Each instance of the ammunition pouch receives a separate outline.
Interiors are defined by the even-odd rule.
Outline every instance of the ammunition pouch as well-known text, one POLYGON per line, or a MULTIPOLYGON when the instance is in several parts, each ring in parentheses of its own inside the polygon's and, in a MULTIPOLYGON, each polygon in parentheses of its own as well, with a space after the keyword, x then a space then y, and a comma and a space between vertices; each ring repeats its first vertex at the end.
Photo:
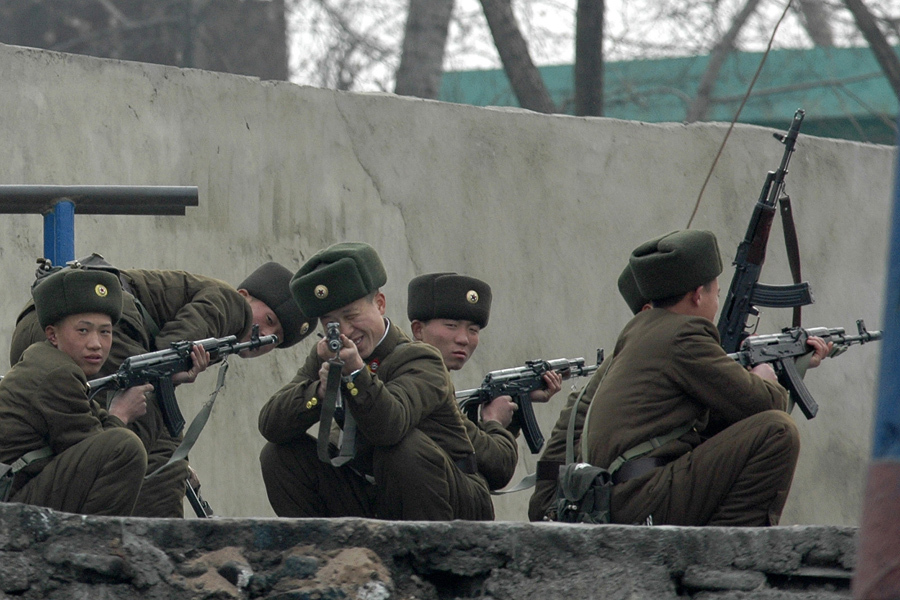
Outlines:
POLYGON ((555 505, 554 509, 556 521, 572 523, 607 524, 611 522, 610 506, 611 502, 612 483, 610 473, 605 469, 585 463, 570 463, 560 467, 555 505))

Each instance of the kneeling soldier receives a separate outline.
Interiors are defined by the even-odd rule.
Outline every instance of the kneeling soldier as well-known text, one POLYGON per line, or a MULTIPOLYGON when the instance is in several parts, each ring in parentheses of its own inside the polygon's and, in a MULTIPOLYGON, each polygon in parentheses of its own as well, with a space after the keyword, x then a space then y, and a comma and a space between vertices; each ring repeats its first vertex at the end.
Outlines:
POLYGON ((317 253, 294 275, 290 287, 303 313, 322 322, 340 324, 339 363, 325 338, 316 344, 293 380, 273 396, 264 407, 259 418, 260 432, 268 441, 259 458, 270 504, 279 516, 304 517, 332 517, 351 516, 409 520, 492 519, 493 510, 485 479, 477 473, 475 455, 440 354, 432 346, 412 341, 385 317, 386 298, 379 288, 388 280, 382 262, 372 247, 362 243, 339 243, 317 253), (331 416, 342 427, 338 456, 329 442, 331 416), (318 422, 324 435, 318 442, 305 432, 318 422), (329 378, 332 369, 340 368, 340 379, 329 378))
POLYGON ((46 334, 46 341, 31 345, 0 383, 0 461, 20 468, 12 483, 10 501, 36 505, 73 513, 126 516, 131 514, 140 490, 147 465, 147 452, 143 441, 125 426, 148 411, 144 393, 153 390, 151 385, 136 386, 115 397, 107 411, 88 398, 87 380, 99 372, 111 349, 113 327, 122 313, 122 292, 117 276, 107 272, 72 269, 53 274, 35 287, 33 293, 37 316, 46 334))

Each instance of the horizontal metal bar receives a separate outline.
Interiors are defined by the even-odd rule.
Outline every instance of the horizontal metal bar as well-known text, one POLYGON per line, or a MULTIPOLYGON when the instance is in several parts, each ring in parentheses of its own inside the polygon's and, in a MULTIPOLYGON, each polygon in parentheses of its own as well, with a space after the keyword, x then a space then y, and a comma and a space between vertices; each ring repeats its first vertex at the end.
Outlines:
POLYGON ((63 199, 71 201, 76 207, 76 214, 160 215, 184 215, 186 206, 199 206, 198 187, 192 186, 77 185, 0 185, 0 213, 13 214, 43 214, 51 210, 55 203, 63 199))

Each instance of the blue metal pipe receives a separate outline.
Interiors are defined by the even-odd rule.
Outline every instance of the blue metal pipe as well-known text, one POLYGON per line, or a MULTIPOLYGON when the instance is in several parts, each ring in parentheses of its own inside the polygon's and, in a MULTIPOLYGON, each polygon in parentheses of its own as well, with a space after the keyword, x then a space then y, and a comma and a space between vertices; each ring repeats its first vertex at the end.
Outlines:
POLYGON ((63 265, 69 261, 74 260, 74 227, 75 205, 71 200, 61 199, 53 204, 49 211, 44 213, 44 258, 48 259, 53 265, 63 265))

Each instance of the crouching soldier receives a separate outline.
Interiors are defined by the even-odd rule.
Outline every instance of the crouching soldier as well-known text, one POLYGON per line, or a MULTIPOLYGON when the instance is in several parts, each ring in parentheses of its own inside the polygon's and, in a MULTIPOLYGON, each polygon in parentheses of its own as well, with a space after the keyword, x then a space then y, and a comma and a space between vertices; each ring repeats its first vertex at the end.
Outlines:
POLYGON ((122 292, 118 278, 111 273, 93 270, 67 269, 50 276, 33 289, 37 317, 46 334, 46 341, 33 344, 0 382, 0 462, 13 465, 17 471, 12 482, 9 500, 73 513, 126 516, 131 514, 141 487, 148 461, 145 443, 126 426, 147 412, 145 394, 153 389, 151 385, 136 386, 115 397, 106 411, 88 397, 87 380, 98 373, 110 352, 114 326, 122 313, 122 292))
POLYGON ((294 276, 289 286, 303 313, 326 324, 338 323, 340 331, 337 358, 324 338, 314 347, 293 380, 274 395, 260 412, 259 430, 268 441, 260 456, 262 472, 270 504, 280 517, 335 517, 350 516, 403 520, 492 519, 493 509, 485 479, 477 473, 476 459, 440 353, 430 345, 412 341, 385 316, 386 299, 380 288, 388 278, 376 250, 364 243, 338 243, 313 255, 294 276), (333 444, 332 421, 341 427, 340 449, 333 444), (305 432, 319 422, 319 442, 305 432), (331 370, 340 368, 340 378, 331 370))

